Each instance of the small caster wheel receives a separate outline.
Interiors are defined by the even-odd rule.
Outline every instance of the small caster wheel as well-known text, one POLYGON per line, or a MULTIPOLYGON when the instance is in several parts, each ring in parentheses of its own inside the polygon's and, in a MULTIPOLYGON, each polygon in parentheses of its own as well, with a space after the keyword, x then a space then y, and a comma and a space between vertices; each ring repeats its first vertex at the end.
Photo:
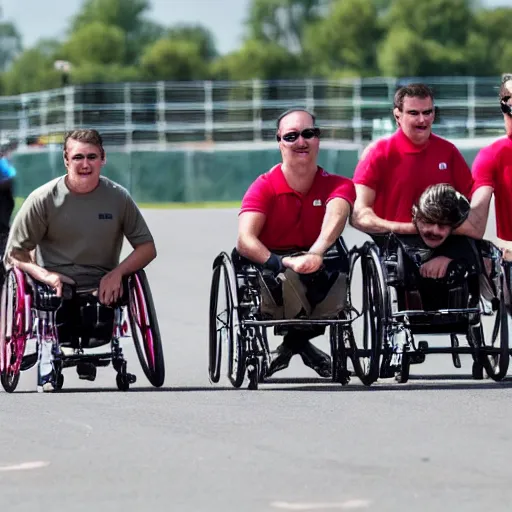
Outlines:
POLYGON ((55 390, 61 390, 63 387, 64 381, 64 377, 62 373, 59 373, 56 379, 55 384, 55 390))
POLYGON ((129 389, 130 383, 128 379, 127 374, 118 373, 116 377, 116 382, 117 386, 120 391, 128 391, 129 389))
POLYGON ((343 369, 339 369, 339 371, 338 382, 343 386, 349 385, 350 381, 351 373, 345 368, 341 368, 343 369))
POLYGON ((400 383, 407 383, 409 379, 410 371, 410 362, 408 353, 404 352, 402 355, 402 359, 400 367, 400 371, 396 372, 395 376, 395 380, 400 383))
POLYGON ((128 373, 126 375, 127 381, 128 379, 129 384, 132 384, 136 383, 137 379, 136 375, 128 373))
POLYGON ((258 390, 259 378, 260 380, 259 364, 260 363, 256 362, 248 366, 248 376, 249 380, 248 389, 251 390, 258 390))
POLYGON ((472 365, 472 375, 473 379, 478 380, 483 380, 484 376, 483 367, 479 362, 474 361, 472 365))

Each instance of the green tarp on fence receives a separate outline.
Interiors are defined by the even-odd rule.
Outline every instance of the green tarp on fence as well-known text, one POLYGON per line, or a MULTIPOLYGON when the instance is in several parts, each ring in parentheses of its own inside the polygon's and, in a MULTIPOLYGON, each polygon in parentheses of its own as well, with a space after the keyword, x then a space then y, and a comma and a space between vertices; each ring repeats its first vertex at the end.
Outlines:
MULTIPOLYGON (((278 150, 249 150, 243 151, 238 150, 232 151, 223 150, 209 151, 137 151, 129 153, 107 151, 107 162, 103 173, 128 189, 137 202, 183 202, 238 201, 254 179, 281 160, 278 150)), ((65 173, 60 151, 14 154, 13 161, 18 173, 16 191, 17 196, 25 197, 33 190, 53 178, 65 173)), ((319 164, 329 172, 336 173, 351 177, 358 159, 358 151, 353 149, 322 149, 319 156, 319 164)), ((478 150, 463 150, 464 156, 470 165, 478 150)))

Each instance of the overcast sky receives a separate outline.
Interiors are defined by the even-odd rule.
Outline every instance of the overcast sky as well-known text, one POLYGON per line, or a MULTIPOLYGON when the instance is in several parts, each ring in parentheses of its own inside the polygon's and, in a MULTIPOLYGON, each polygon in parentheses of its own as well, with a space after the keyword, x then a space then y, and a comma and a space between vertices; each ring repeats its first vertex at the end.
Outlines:
MULTIPOLYGON (((199 23, 209 28, 215 36, 218 50, 223 54, 237 48, 240 44, 244 28, 243 23, 247 16, 251 0, 151 0, 152 8, 150 17, 165 25, 170 25, 181 22, 199 23)), ((0 5, 3 12, 3 18, 14 22, 22 34, 24 47, 30 47, 39 39, 45 37, 63 37, 63 32, 67 26, 69 18, 79 10, 82 0, 0 0, 0 5)), ((512 0, 482 0, 483 5, 512 5, 512 0)))

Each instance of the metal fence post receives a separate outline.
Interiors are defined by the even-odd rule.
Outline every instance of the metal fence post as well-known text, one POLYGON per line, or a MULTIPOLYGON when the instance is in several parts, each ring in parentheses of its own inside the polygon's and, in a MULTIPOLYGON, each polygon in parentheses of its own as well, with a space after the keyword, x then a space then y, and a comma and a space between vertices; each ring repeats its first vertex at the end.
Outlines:
POLYGON ((65 127, 66 131, 71 130, 75 128, 74 124, 75 122, 74 117, 74 111, 75 107, 74 103, 75 87, 73 86, 67 86, 65 89, 65 127))
POLYGON ((467 86, 468 92, 468 107, 467 124, 468 136, 472 139, 475 135, 476 120, 475 109, 476 105, 475 88, 475 77, 469 77, 467 86))
POLYGON ((124 117, 125 129, 126 133, 125 144, 130 148, 132 144, 133 140, 132 117, 132 111, 133 109, 131 99, 131 88, 129 83, 124 84, 124 117))
POLYGON ((309 111, 314 111, 315 106, 314 89, 314 83, 312 79, 307 79, 306 82, 306 109, 311 110, 309 111))
POLYGON ((359 78, 355 78, 353 85, 353 106, 354 112, 353 123, 353 141, 359 144, 362 143, 362 126, 361 103, 362 105, 361 96, 361 90, 362 80, 359 78))
POLYGON ((263 125, 261 108, 262 106, 262 97, 261 99, 262 84, 261 80, 255 78, 252 82, 252 93, 253 127, 253 140, 258 141, 262 141, 262 135, 263 125))
POLYGON ((166 115, 165 100, 165 81, 158 81, 157 84, 158 122, 157 124, 158 128, 158 141, 160 145, 165 147, 166 141, 166 135, 165 130, 166 124, 165 113, 166 115))
POLYGON ((204 104, 205 126, 205 134, 207 142, 213 142, 214 138, 214 123, 213 100, 213 85, 212 81, 203 81, 204 91, 204 96, 205 100, 204 104))

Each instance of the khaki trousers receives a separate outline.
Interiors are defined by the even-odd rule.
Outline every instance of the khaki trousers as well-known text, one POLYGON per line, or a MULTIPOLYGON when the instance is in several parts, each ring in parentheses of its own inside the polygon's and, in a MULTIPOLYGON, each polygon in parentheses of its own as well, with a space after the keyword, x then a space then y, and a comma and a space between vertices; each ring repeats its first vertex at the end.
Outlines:
POLYGON ((261 313, 274 319, 291 319, 302 317, 313 319, 322 319, 335 317, 339 312, 345 308, 347 299, 348 276, 344 273, 339 273, 336 280, 327 293, 324 299, 316 305, 311 305, 307 298, 307 289, 304 283, 300 280, 300 275, 290 269, 286 269, 284 273, 279 274, 278 279, 282 284, 283 305, 278 305, 264 280, 260 276, 261 302, 261 313))

